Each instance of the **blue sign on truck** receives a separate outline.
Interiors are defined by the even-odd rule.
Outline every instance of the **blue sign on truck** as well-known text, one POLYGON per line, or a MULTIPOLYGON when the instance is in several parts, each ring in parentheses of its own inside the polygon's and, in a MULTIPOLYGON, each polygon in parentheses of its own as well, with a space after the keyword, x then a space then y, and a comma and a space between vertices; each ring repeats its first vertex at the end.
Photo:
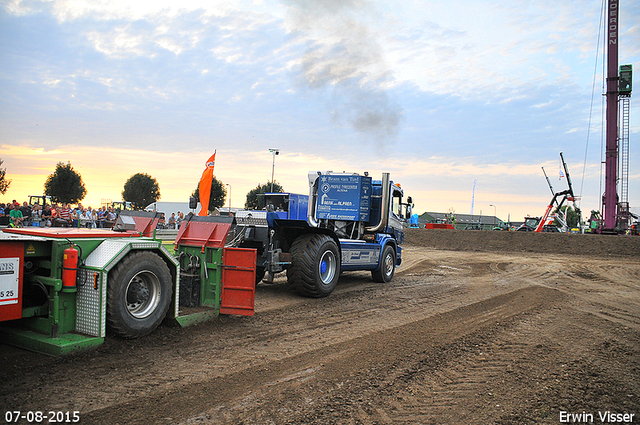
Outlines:
POLYGON ((369 221, 369 217, 371 197, 371 186, 372 180, 370 176, 350 175, 321 175, 320 177, 316 211, 318 219, 340 220, 347 221, 361 221, 365 222, 369 221))

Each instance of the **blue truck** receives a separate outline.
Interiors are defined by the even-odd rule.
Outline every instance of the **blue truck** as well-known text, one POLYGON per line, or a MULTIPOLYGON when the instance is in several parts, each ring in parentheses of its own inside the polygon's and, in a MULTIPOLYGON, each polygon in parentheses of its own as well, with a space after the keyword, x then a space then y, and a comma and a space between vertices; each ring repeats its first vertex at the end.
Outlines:
POLYGON ((412 203, 411 196, 403 203, 403 191, 400 185, 392 182, 388 173, 383 173, 381 180, 374 180, 368 174, 321 172, 308 173, 309 195, 289 193, 266 193, 264 210, 250 210, 238 211, 234 218, 234 224, 227 243, 231 246, 256 249, 257 256, 256 283, 260 282, 267 272, 273 275, 286 271, 287 282, 299 294, 310 297, 326 297, 333 291, 342 271, 369 271, 376 282, 389 282, 393 277, 396 267, 402 263, 402 244, 404 240, 404 227, 411 215, 412 203))

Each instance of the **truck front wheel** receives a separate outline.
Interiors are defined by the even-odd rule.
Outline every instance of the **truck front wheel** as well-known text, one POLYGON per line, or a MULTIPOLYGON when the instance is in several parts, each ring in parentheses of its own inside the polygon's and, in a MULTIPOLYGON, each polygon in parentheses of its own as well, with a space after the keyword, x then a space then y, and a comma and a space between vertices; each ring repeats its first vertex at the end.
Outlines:
POLYGON ((392 280, 394 274, 396 262, 396 255, 395 250, 393 246, 388 244, 384 248, 380 266, 378 270, 372 272, 372 277, 375 282, 386 283, 392 280))
POLYGON ((169 308, 172 297, 172 281, 169 269, 162 259, 156 254, 146 251, 134 251, 123 259, 109 274, 107 293, 107 322, 111 331, 122 337, 129 338, 138 338, 149 334, 157 327, 164 318, 169 308))
POLYGON ((328 296, 335 289, 340 273, 340 257, 337 245, 331 237, 321 234, 310 234, 299 236, 291 246, 291 266, 287 271, 288 284, 293 287, 302 295, 317 298, 328 296))

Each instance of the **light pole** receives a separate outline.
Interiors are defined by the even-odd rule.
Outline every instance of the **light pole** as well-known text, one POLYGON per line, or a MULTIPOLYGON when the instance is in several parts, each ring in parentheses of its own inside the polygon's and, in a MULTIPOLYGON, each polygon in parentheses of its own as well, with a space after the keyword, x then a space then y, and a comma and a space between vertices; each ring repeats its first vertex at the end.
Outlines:
POLYGON ((491 204, 488 206, 494 207, 494 215, 493 224, 495 228, 496 223, 497 209, 495 205, 491 205, 491 204))
POLYGON ((230 214, 231 202, 231 189, 232 189, 230 184, 227 184, 225 185, 229 187, 229 212, 230 214))
POLYGON ((273 149, 269 149, 269 151, 272 155, 273 157, 272 168, 271 187, 271 191, 273 194, 274 184, 274 178, 275 160, 275 156, 280 154, 278 153, 280 153, 279 149, 271 148, 273 149))

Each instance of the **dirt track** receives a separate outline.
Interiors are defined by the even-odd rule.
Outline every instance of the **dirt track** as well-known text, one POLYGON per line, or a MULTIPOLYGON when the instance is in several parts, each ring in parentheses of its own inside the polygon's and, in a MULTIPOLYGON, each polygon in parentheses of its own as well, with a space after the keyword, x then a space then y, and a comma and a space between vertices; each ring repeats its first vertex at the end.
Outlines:
POLYGON ((539 235, 492 232, 416 230, 408 233, 404 263, 390 284, 373 284, 368 273, 344 273, 335 292, 327 299, 306 299, 290 294, 281 278, 273 285, 258 285, 255 317, 226 317, 186 329, 164 326, 143 340, 130 341, 111 338, 96 351, 56 359, 0 345, 0 405, 3 410, 80 411, 81 423, 110 424, 240 424, 375 424, 559 424, 561 412, 592 414, 594 423, 600 423, 598 412, 633 413, 633 424, 640 421, 640 238, 567 235, 539 235))

